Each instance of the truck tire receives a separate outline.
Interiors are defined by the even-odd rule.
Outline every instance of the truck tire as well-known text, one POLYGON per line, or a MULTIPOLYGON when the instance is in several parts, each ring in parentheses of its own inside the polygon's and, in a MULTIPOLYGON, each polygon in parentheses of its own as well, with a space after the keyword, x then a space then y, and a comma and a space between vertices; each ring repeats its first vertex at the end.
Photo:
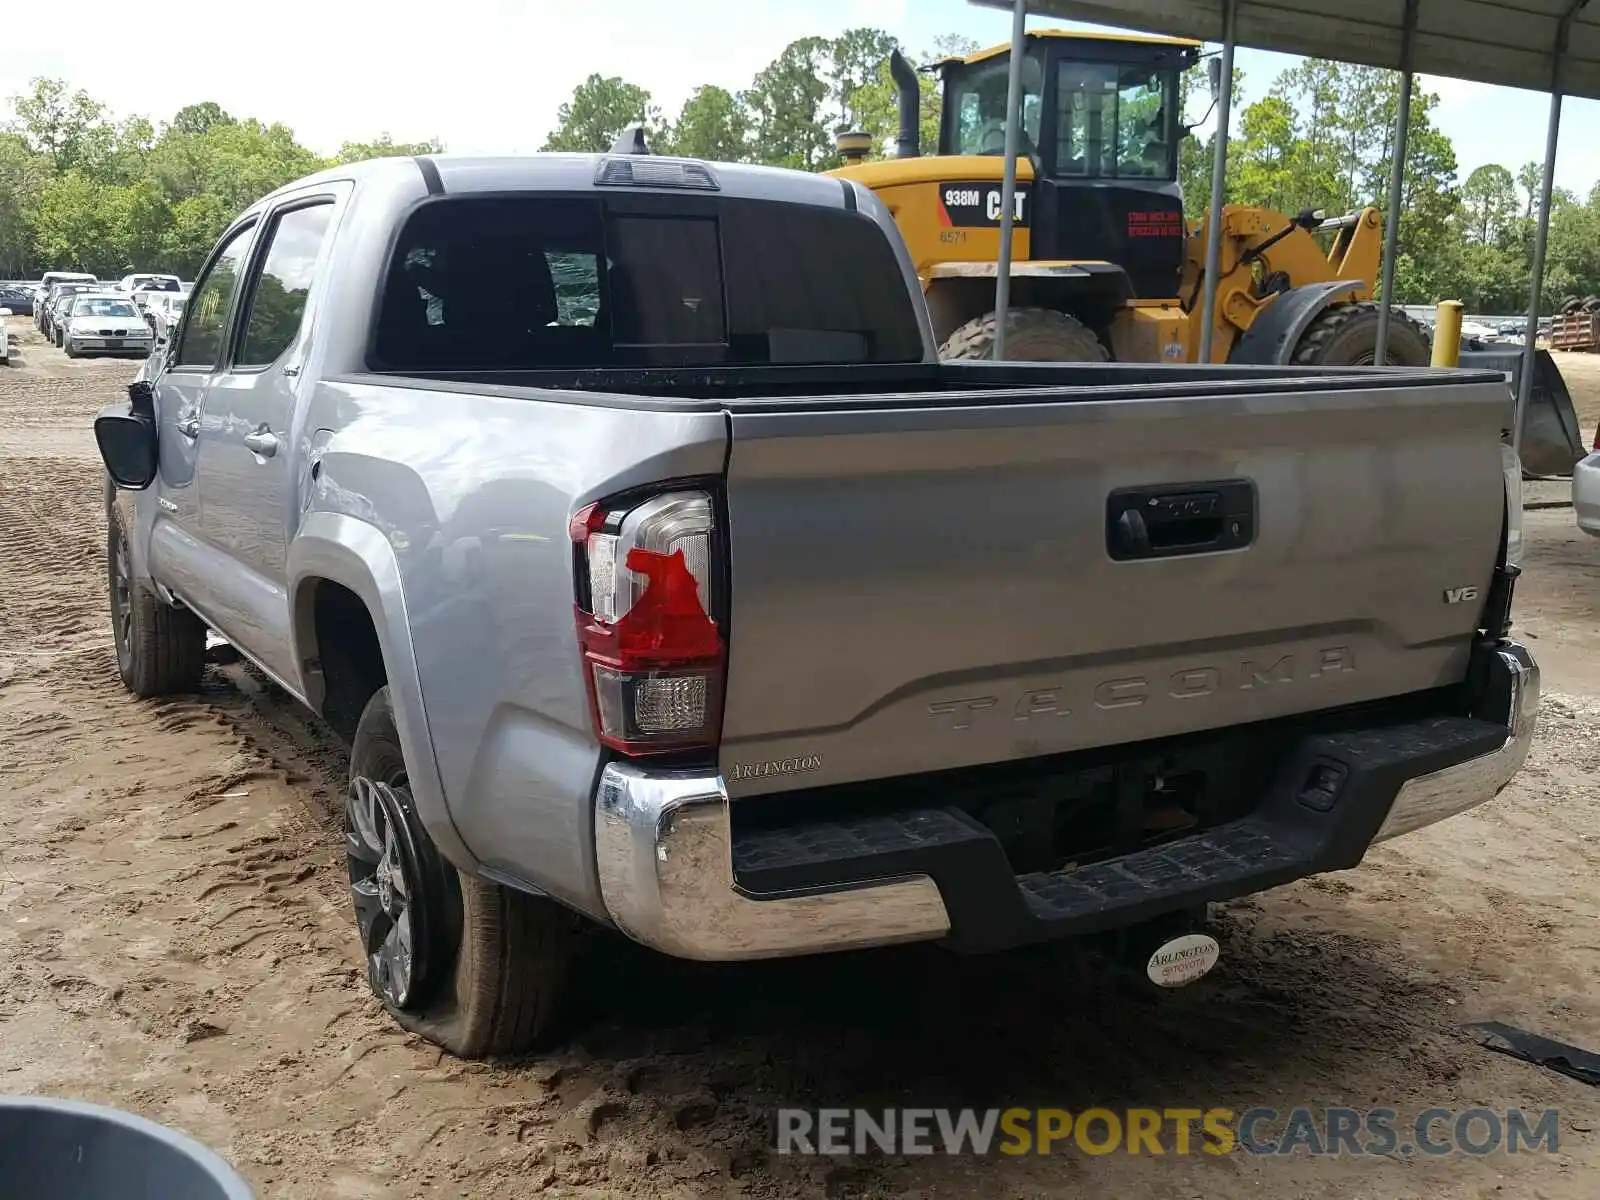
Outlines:
POLYGON ((466 875, 441 858, 417 816, 387 686, 375 692, 362 713, 353 742, 345 818, 346 859, 357 924, 371 988, 400 1026, 465 1059, 537 1049, 554 1033, 565 996, 580 918, 554 902, 466 875))
MULTIPOLYGON (((1298 365, 1329 366, 1351 366, 1374 365, 1380 308, 1376 302, 1352 302, 1332 305, 1316 318, 1302 335, 1291 361, 1298 365)), ((1387 366, 1425 367, 1431 363, 1431 348, 1427 336, 1417 324, 1400 309, 1391 309, 1388 344, 1387 366)))
MULTIPOLYGON (((1039 308, 1018 308, 1009 311, 1005 347, 1007 360, 1035 362, 1105 362, 1109 356, 1105 347, 1088 327, 1074 317, 1055 310, 1039 308)), ((940 358, 956 360, 981 360, 992 358, 996 332, 995 314, 991 312, 970 321, 953 331, 940 351, 940 358)))
POLYGON ((125 687, 134 695, 145 698, 191 692, 198 688, 205 666, 206 625, 191 611, 165 603, 143 582, 132 577, 132 558, 122 517, 114 505, 108 507, 107 567, 108 591, 119 675, 125 687))

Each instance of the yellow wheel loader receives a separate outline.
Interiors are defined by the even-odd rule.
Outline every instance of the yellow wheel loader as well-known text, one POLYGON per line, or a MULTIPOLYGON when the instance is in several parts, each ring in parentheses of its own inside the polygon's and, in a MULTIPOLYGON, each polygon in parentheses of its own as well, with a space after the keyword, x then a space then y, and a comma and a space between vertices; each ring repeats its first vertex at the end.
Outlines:
MULTIPOLYGON (((1178 144, 1187 133, 1180 110, 1180 76, 1199 59, 1201 43, 1183 39, 1058 31, 1030 32, 1022 72, 1022 136, 1018 162, 1006 358, 1019 360, 1196 362, 1200 354, 1206 223, 1184 214, 1178 171, 1178 144)), ((944 357, 988 358, 995 338, 994 300, 999 243, 1009 45, 939 62, 943 94, 938 155, 919 155, 917 72, 897 51, 890 64, 900 102, 897 158, 861 162, 871 140, 845 133, 838 142, 847 164, 832 173, 869 186, 891 210, 914 258, 944 357)), ((1380 312, 1371 299, 1381 257, 1382 219, 1374 208, 1326 221, 1310 210, 1292 217, 1256 206, 1225 206, 1212 355, 1214 362, 1371 364, 1380 312), (1327 249, 1313 235, 1314 229, 1333 232, 1327 249)), ((1431 350, 1421 329, 1397 309, 1390 318, 1387 360, 1391 365, 1427 365, 1431 350)))

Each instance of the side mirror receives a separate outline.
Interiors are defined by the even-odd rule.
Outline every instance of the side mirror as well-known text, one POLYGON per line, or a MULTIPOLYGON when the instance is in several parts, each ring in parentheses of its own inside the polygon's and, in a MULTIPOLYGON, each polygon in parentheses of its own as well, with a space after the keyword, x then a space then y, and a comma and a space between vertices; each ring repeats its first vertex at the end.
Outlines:
POLYGON ((98 448, 107 472, 118 487, 131 490, 141 490, 149 486, 156 474, 158 438, 154 412, 154 389, 148 381, 139 380, 129 386, 129 402, 125 405, 111 405, 95 418, 94 431, 98 448))
POLYGON ((1222 61, 1220 57, 1214 56, 1208 60, 1207 66, 1209 90, 1212 99, 1217 100, 1220 96, 1222 81, 1222 61))

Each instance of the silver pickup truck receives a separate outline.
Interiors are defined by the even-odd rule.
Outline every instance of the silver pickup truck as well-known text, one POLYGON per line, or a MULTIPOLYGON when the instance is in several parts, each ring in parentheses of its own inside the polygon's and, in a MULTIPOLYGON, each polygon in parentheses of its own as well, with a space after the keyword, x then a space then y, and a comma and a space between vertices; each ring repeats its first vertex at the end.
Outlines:
POLYGON ((139 697, 195 689, 213 629, 352 743, 346 845, 354 912, 373 989, 402 1025, 468 1057, 527 1047, 554 1030, 576 938, 596 922, 677 957, 744 960, 938 939, 957 951, 990 951, 1065 936, 1160 927, 1173 935, 1148 961, 1157 982, 1181 982, 1209 968, 1217 946, 1198 926, 1208 904, 1359 863, 1369 845, 1490 800, 1523 763, 1539 697, 1535 662, 1508 634, 1521 524, 1520 486, 1505 460, 1508 390, 1494 372, 938 362, 911 262, 882 203, 854 183, 770 169, 620 155, 385 159, 316 174, 266 197, 231 225, 200 274, 176 335, 95 429, 107 469, 109 593, 122 680, 139 697))

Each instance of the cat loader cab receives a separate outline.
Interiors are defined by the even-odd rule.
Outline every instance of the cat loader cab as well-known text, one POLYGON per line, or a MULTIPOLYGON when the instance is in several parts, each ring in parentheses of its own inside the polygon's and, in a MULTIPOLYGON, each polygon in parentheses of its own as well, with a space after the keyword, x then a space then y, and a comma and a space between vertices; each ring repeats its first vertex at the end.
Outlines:
MULTIPOLYGON (((1185 212, 1178 172, 1184 126, 1182 76, 1200 60, 1202 43, 1184 38, 1041 29, 1027 34, 1021 73, 1021 111, 1006 357, 1012 360, 1198 362, 1201 339, 1199 294, 1205 254, 1204 226, 1185 212)), ((833 172, 871 187, 893 213, 916 264, 944 358, 988 358, 993 351, 1010 46, 1002 45, 932 64, 943 86, 937 153, 923 155, 919 140, 920 94, 916 72, 898 51, 889 62, 900 101, 896 158, 863 162, 870 139, 842 134, 839 144, 847 164, 833 172)), ((1310 362, 1368 361, 1378 315, 1370 300, 1381 248, 1381 217, 1373 208, 1328 222, 1309 210, 1293 218, 1258 207, 1229 205, 1224 209, 1222 259, 1213 358, 1225 362, 1265 311, 1274 306, 1291 321, 1285 357, 1310 362), (1311 236, 1319 226, 1336 234, 1327 248, 1311 236), (1344 308, 1332 331, 1318 326, 1344 308)), ((1391 327, 1389 361, 1427 363, 1430 351, 1420 329, 1391 327)), ((1276 322, 1264 322, 1256 340, 1284 341, 1276 322)))

